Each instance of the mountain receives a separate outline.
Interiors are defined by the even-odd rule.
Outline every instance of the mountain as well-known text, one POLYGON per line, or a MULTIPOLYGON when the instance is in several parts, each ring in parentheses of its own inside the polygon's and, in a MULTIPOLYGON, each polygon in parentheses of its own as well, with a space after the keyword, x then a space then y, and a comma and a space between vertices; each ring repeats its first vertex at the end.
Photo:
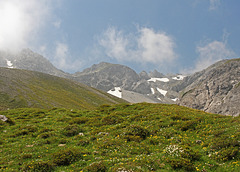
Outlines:
POLYGON ((8 53, 0 52, 0 66, 11 68, 16 68, 34 70, 53 75, 67 78, 87 85, 101 90, 132 103, 146 102, 153 103, 157 103, 178 104, 214 113, 234 115, 238 115, 239 86, 239 59, 230 60, 224 60, 216 63, 204 70, 188 76, 184 76, 180 74, 169 74, 165 75, 155 70, 149 72, 143 71, 138 74, 129 67, 122 65, 103 62, 92 66, 80 72, 73 74, 68 74, 56 68, 46 59, 42 56, 27 49, 26 49, 15 55, 8 53))
POLYGON ((144 71, 138 74, 133 70, 127 66, 103 62, 98 64, 95 64, 91 67, 86 69, 81 72, 78 72, 73 75, 72 79, 93 87, 106 91, 114 95, 118 94, 122 99, 129 101, 133 103, 143 102, 158 103, 173 103, 177 100, 178 94, 176 91, 168 89, 173 85, 174 85, 184 78, 182 75, 176 75, 167 77, 161 73, 155 70, 148 73, 144 71), (114 92, 114 90, 120 90, 120 94, 118 91, 114 92))
POLYGON ((125 102, 121 99, 117 98, 106 93, 77 82, 71 80, 58 77, 38 72, 16 69, 0 68, 0 110, 11 108, 33 107, 38 108, 46 108, 61 107, 79 109, 93 109, 103 104, 113 104, 125 102))
POLYGON ((78 72, 73 75, 73 79, 80 82, 84 83, 95 88, 107 91, 117 86, 121 86, 124 89, 129 90, 133 90, 134 88, 134 83, 135 83, 140 80, 140 79, 137 73, 131 69, 129 67, 117 64, 113 64, 104 62, 101 63, 96 65, 96 64, 89 68, 88 68, 81 72, 78 72))
POLYGON ((207 112, 215 113, 220 114, 238 116, 240 113, 240 108, 239 104, 240 100, 240 59, 225 60, 221 61, 215 64, 200 72, 194 74, 186 78, 182 83, 181 88, 185 88, 181 92, 180 103, 178 104, 185 106, 206 111, 207 112))
POLYGON ((63 77, 68 77, 68 74, 60 70, 53 66, 51 62, 41 55, 37 53, 35 53, 29 49, 23 49, 21 52, 17 53, 4 52, 0 52, 0 67, 15 68, 19 69, 23 69, 45 73, 56 76, 63 77))

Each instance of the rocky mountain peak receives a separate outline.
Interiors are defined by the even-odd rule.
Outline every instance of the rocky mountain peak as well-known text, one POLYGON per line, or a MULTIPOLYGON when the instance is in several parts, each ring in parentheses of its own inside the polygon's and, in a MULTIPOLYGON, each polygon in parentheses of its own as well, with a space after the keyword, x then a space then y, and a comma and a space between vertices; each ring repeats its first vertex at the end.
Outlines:
POLYGON ((233 59, 231 60, 224 60, 217 63, 204 70, 193 75, 188 77, 186 81, 191 81, 189 85, 182 91, 182 95, 179 104, 193 108, 203 110, 207 112, 229 115, 238 116, 240 113, 239 101, 240 95, 240 59, 233 59))

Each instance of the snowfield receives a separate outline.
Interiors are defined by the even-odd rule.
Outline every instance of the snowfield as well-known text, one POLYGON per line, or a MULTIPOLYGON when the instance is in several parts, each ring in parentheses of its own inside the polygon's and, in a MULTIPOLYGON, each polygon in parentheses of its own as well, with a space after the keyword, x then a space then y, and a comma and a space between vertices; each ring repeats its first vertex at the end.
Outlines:
POLYGON ((174 99, 170 99, 176 102, 176 101, 180 99, 176 98, 174 99))
POLYGON ((180 75, 175 76, 177 77, 172 77, 173 80, 182 80, 187 76, 180 75))
POLYGON ((158 81, 165 82, 169 82, 169 79, 167 78, 152 78, 147 81, 149 82, 154 82, 158 81))
POLYGON ((152 95, 153 94, 155 94, 155 92, 154 88, 151 88, 152 95))
POLYGON ((157 89, 161 94, 165 96, 166 95, 168 91, 160 89, 161 88, 157 88, 157 89))
POLYGON ((8 67, 9 68, 13 68, 13 65, 11 61, 7 60, 6 59, 8 67))
POLYGON ((119 98, 122 98, 122 92, 120 87, 116 87, 113 89, 108 91, 107 93, 108 93, 119 98))

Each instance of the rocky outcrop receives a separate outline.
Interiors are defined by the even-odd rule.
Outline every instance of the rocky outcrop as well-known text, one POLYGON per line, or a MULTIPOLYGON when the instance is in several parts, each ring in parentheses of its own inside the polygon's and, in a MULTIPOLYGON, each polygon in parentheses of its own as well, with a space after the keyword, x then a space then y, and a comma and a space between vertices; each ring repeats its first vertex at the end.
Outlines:
POLYGON ((117 64, 114 64, 103 62, 102 63, 93 65, 92 67, 86 69, 82 72, 75 73, 72 78, 73 79, 80 82, 84 83, 95 88, 101 89, 102 90, 107 91, 115 87, 121 87, 127 90, 132 90, 136 82, 138 82, 140 79, 137 73, 133 70, 126 66, 121 65, 117 64))
POLYGON ((0 67, 15 68, 20 69, 24 69, 34 71, 36 71, 52 75, 56 76, 68 78, 66 77, 70 76, 66 73, 58 69, 54 66, 53 66, 51 62, 41 55, 32 51, 29 49, 23 49, 22 51, 18 53, 0 52, 0 67))
POLYGON ((2 115, 0 115, 0 120, 4 122, 8 121, 8 118, 6 116, 2 115))
POLYGON ((208 112, 227 115, 238 116, 240 113, 240 108, 239 104, 240 100, 240 59, 234 59, 232 60, 225 60, 215 64, 207 69, 188 78, 185 78, 189 81, 194 80, 191 84, 187 86, 181 94, 180 103, 178 104, 185 106, 206 111, 208 112))

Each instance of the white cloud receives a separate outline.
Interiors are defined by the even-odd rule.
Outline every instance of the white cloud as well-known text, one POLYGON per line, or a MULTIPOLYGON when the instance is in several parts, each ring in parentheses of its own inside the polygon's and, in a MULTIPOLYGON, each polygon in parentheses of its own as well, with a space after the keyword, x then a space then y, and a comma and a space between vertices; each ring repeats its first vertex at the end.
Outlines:
POLYGON ((33 39, 34 35, 44 24, 46 20, 49 13, 49 1, 45 0, 40 0, 42 1, 36 0, 23 1, 17 0, 0 0, 0 50, 7 50, 14 51, 18 50, 22 48, 26 48, 31 40, 33 39))
MULTIPOLYGON (((127 37, 128 36, 123 35, 123 31, 119 31, 112 27, 111 27, 107 29, 103 35, 103 36, 99 41, 100 45, 104 47, 105 49, 106 54, 110 57, 114 58, 118 60, 126 60, 127 57, 130 52, 131 51, 127 48, 130 43, 127 37)), ((130 56, 129 58, 131 58, 130 56)))
POLYGON ((213 64, 218 61, 232 57, 236 55, 232 50, 227 47, 227 43, 225 42, 218 41, 214 41, 209 43, 208 43, 205 45, 201 46, 197 46, 196 50, 199 55, 199 57, 197 61, 196 60, 195 69, 192 71, 194 72, 199 71, 213 64))
POLYGON ((140 29, 140 36, 138 39, 138 46, 142 60, 152 63, 159 63, 170 62, 176 58, 176 53, 175 55, 174 48, 175 44, 172 38, 165 33, 163 32, 155 32, 154 30, 147 28, 144 28, 140 29))
POLYGON ((62 69, 68 68, 68 66, 66 62, 69 54, 68 49, 68 45, 63 43, 58 42, 56 43, 55 56, 55 63, 57 66, 58 67, 62 69))
POLYGON ((153 31, 155 30, 146 27, 138 29, 138 34, 124 34, 123 31, 120 31, 113 27, 109 27, 105 32, 99 41, 100 45, 104 48, 106 55, 119 61, 133 61, 139 63, 150 63, 155 65, 162 66, 173 61, 177 56, 175 52, 174 53, 174 48, 175 44, 173 40, 170 36, 163 32, 157 31, 153 31))
POLYGON ((69 51, 69 48, 67 44, 66 43, 58 42, 56 44, 55 51, 55 55, 53 61, 53 62, 56 67, 67 71, 74 72, 80 68, 81 66, 82 68, 82 61, 78 59, 77 60, 73 60, 69 51))
POLYGON ((62 21, 58 19, 58 21, 57 19, 54 23, 53 21, 53 25, 57 28, 60 28, 61 26, 62 21))
POLYGON ((209 10, 215 10, 220 6, 221 2, 221 0, 209 0, 210 2, 209 10))

